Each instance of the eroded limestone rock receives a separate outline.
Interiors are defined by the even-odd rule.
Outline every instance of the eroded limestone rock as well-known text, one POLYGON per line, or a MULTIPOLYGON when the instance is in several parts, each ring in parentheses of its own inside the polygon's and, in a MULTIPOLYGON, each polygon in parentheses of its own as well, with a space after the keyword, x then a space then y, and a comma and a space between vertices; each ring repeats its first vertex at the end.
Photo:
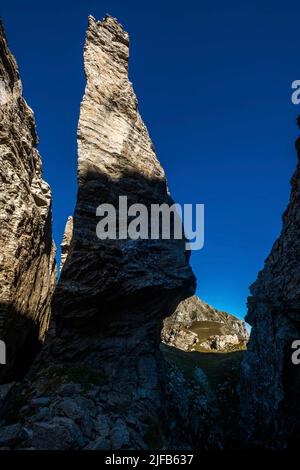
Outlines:
POLYGON ((72 242, 73 234, 73 216, 69 216, 65 228, 63 239, 61 245, 61 253, 60 272, 61 272, 70 251, 70 247, 72 242))
POLYGON ((68 436, 68 448, 119 449, 136 449, 163 448, 171 442, 170 418, 168 414, 171 409, 174 417, 176 404, 167 399, 166 365, 159 347, 163 318, 173 312, 179 302, 194 293, 195 279, 190 267, 188 254, 185 250, 185 240, 131 240, 99 240, 96 235, 97 218, 96 210, 100 203, 109 203, 118 208, 119 196, 128 196, 128 204, 143 203, 148 207, 152 204, 173 203, 168 191, 165 176, 137 107, 137 100, 128 78, 129 36, 116 20, 109 16, 99 23, 90 16, 84 51, 84 58, 87 81, 78 127, 78 195, 73 221, 73 234, 70 251, 66 241, 64 255, 68 253, 54 297, 53 305, 55 329, 24 385, 24 396, 31 401, 47 394, 51 399, 46 413, 33 413, 25 422, 30 436, 22 446, 45 449, 58 448, 62 445, 60 437, 65 431, 68 436), (69 384, 69 393, 76 389, 71 400, 61 395, 62 384, 69 384), (93 401, 89 410, 86 406, 87 400, 93 401))
POLYGON ((0 338, 6 342, 7 350, 7 365, 0 368, 0 381, 8 381, 20 377, 27 369, 44 338, 49 323, 50 313, 50 303, 56 280, 55 247, 52 240, 51 193, 49 186, 42 178, 41 158, 37 149, 38 141, 33 113, 23 98, 21 82, 16 62, 8 47, 3 28, 0 24, 0 197, 0 338))

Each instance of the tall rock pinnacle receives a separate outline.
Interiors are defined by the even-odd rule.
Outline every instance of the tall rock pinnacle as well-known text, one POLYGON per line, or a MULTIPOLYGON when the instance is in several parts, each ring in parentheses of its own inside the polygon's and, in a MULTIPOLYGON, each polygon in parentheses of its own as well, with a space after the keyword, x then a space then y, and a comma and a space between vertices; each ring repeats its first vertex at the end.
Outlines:
POLYGON ((16 62, 8 47, 2 24, 0 24, 0 213, 1 221, 0 236, 0 339, 6 341, 7 351, 7 365, 0 368, 0 381, 10 380, 21 376, 25 372, 44 337, 49 322, 51 298, 56 280, 55 247, 52 240, 51 193, 49 186, 42 178, 41 159, 37 149, 38 139, 36 133, 33 113, 26 103, 22 95, 22 87, 16 62))
POLYGON ((280 448, 288 446, 298 445, 300 434, 300 371, 299 366, 292 363, 292 342, 300 339, 300 170, 300 136, 296 143, 296 147, 298 155, 298 164, 291 182, 292 186, 289 204, 283 216, 283 224, 280 236, 273 246, 270 254, 265 262, 264 269, 260 272, 256 281, 250 288, 251 296, 248 300, 248 312, 246 321, 252 325, 251 337, 242 367, 241 392, 242 419, 248 445, 261 447, 280 448))
POLYGON ((73 220, 69 218, 63 243, 63 270, 53 298, 54 325, 41 357, 35 364, 28 379, 28 385, 36 397, 46 392, 51 403, 47 417, 26 421, 26 429, 32 431, 25 446, 40 449, 86 448, 91 449, 149 449, 154 445, 163 448, 170 443, 170 419, 166 419, 168 406, 165 362, 159 348, 163 319, 172 313, 180 301, 194 293, 195 279, 190 267, 184 239, 110 239, 100 240, 96 234, 97 223, 96 210, 101 203, 111 204, 118 210, 119 196, 128 196, 128 207, 134 203, 143 203, 148 209, 152 203, 173 203, 168 192, 165 175, 158 161, 151 141, 137 108, 137 100, 128 78, 129 36, 116 20, 108 16, 98 23, 90 16, 84 51, 84 58, 87 83, 81 108, 78 129, 78 194, 73 220))
POLYGON ((55 296, 55 313, 57 325, 78 324, 93 325, 91 318, 103 325, 112 322, 120 315, 128 323, 126 310, 142 309, 135 319, 144 325, 144 316, 149 319, 154 311, 156 316, 162 318, 175 308, 179 301, 194 290, 194 281, 184 247, 184 241, 172 240, 135 240, 99 241, 96 236, 96 208, 102 203, 111 203, 117 208, 119 196, 127 196, 129 204, 142 203, 149 207, 151 203, 173 203, 168 193, 164 172, 158 161, 146 128, 138 112, 136 96, 128 79, 129 37, 116 20, 108 16, 101 22, 97 22, 90 16, 84 52, 85 69, 87 80, 84 99, 81 105, 78 133, 78 196, 74 219, 72 253, 65 268, 55 296))
MULTIPOLYGON (((128 35, 114 18, 108 16, 100 23, 90 16, 84 51, 84 59, 87 82, 84 96, 81 106, 78 130, 78 196, 73 222, 73 234, 70 249, 54 298, 54 311, 57 333, 61 339, 53 349, 58 358, 63 358, 61 351, 67 348, 70 360, 77 360, 102 371, 107 378, 110 388, 106 409, 109 416, 115 408, 123 410, 121 414, 125 430, 129 419, 137 419, 137 426, 147 427, 145 415, 151 414, 151 419, 163 419, 163 371, 164 365, 159 348, 162 319, 173 312, 179 302, 194 291, 195 281, 189 263, 183 240, 99 240, 96 235, 96 210, 100 203, 110 203, 118 210, 119 196, 127 196, 129 205, 142 202, 149 208, 152 203, 173 203, 168 192, 164 172, 157 159, 150 137, 138 111, 137 100, 128 77, 129 41, 128 35)), ((128 440, 134 444, 134 438, 128 440)), ((142 436, 146 429, 141 429, 142 436)))

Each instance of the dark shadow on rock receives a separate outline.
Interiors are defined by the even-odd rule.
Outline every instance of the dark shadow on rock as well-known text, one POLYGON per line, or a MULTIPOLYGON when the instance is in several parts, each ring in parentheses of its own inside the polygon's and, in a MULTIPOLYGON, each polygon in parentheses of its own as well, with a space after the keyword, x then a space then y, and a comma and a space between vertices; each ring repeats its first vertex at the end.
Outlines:
POLYGON ((232 379, 237 385, 239 378, 241 361, 245 352, 244 350, 229 352, 200 352, 194 351, 186 352, 171 346, 162 343, 161 348, 165 356, 168 360, 177 364, 184 372, 188 378, 192 378, 195 367, 201 367, 206 375, 212 388, 216 388, 227 380, 232 379))
MULTIPOLYGON (((95 330, 107 332, 116 321, 116 332, 122 327, 130 327, 130 323, 142 324, 153 316, 161 320, 172 313, 179 302, 195 291, 195 280, 189 265, 189 252, 185 251, 184 246, 186 239, 178 240, 150 240, 98 240, 95 227, 100 220, 96 215, 96 209, 100 204, 107 203, 119 208, 119 196, 128 196, 128 206, 136 203, 143 204, 149 209, 151 204, 167 204, 171 206, 174 202, 168 194, 165 181, 160 179, 148 179, 138 173, 127 170, 123 171, 122 178, 114 179, 100 173, 98 169, 94 168, 88 172, 78 192, 74 223, 72 243, 53 300, 53 310, 58 336, 64 327, 70 327, 82 332, 95 334, 95 330)), ((171 216, 171 234, 174 221, 171 216)))
POLYGON ((21 381, 28 371, 36 356, 41 349, 42 343, 39 339, 39 325, 31 319, 16 311, 12 306, 2 303, 0 306, 0 311, 5 309, 6 319, 4 328, 2 328, 0 340, 4 341, 6 348, 6 364, 0 365, 0 384, 7 383, 14 381, 21 381))
POLYGON ((125 448, 150 448, 154 445, 161 448, 167 445, 171 421, 168 417, 168 409, 172 406, 172 416, 177 405, 172 405, 166 394, 166 365, 159 347, 163 319, 172 314, 180 301, 194 293, 196 282, 189 263, 189 252, 185 251, 186 239, 154 240, 99 240, 96 235, 96 226, 100 219, 96 214, 97 207, 104 202, 118 207, 119 196, 128 196, 128 205, 141 202, 149 209, 151 204, 173 204, 163 179, 148 179, 136 172, 124 171, 119 179, 108 178, 94 169, 85 176, 86 180, 80 182, 74 219, 73 239, 52 302, 53 326, 45 345, 26 380, 34 390, 51 386, 52 401, 56 400, 56 391, 62 383, 81 380, 80 375, 88 381, 101 373, 105 383, 101 385, 97 397, 105 416, 109 419, 112 426, 117 416, 126 437, 130 436, 125 448))
MULTIPOLYGON (((211 423, 211 429, 215 426, 220 429, 223 437, 223 448, 228 449, 242 449, 244 444, 241 439, 239 422, 240 420, 240 400, 238 391, 238 387, 240 375, 240 366, 245 352, 244 350, 225 353, 217 352, 211 353, 193 351, 186 352, 162 343, 161 349, 167 362, 181 370, 186 379, 191 382, 191 388, 197 379, 195 371, 199 368, 202 370, 207 378, 210 388, 213 394, 213 402, 212 406, 213 412, 211 423)), ((194 441, 194 448, 198 448, 200 440, 198 435, 194 441)))

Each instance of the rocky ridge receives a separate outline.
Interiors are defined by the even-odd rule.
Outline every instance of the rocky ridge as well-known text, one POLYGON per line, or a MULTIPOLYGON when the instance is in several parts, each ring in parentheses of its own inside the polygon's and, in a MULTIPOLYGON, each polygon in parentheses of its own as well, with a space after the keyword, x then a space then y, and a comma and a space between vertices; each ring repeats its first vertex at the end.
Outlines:
POLYGON ((38 140, 33 113, 24 99, 22 93, 22 86, 16 62, 8 47, 7 41, 2 24, 0 24, 0 194, 0 216, 1 220, 0 237, 0 339, 5 341, 7 349, 7 365, 0 368, 0 382, 8 381, 21 377, 25 373, 43 341, 49 324, 51 299, 56 280, 55 246, 52 240, 51 193, 49 186, 42 178, 41 158, 37 149, 38 140))
POLYGON ((243 321, 226 312, 220 311, 212 307, 195 295, 180 303, 174 313, 169 317, 164 320, 164 326, 162 332, 162 341, 168 345, 176 347, 185 351, 199 349, 210 351, 227 351, 231 348, 237 349, 245 348, 249 337, 245 324, 243 321))

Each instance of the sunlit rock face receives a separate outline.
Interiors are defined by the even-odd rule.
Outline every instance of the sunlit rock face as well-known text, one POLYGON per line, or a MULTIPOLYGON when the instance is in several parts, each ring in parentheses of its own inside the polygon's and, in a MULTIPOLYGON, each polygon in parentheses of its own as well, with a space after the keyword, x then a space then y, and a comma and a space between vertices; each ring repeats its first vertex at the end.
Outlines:
MULTIPOLYGON (((137 109, 137 101, 128 77, 129 36, 115 19, 107 17, 100 23, 90 16, 84 51, 84 58, 87 81, 85 93, 81 106, 78 130, 78 196, 73 220, 68 222, 62 248, 62 271, 53 302, 54 325, 41 355, 23 386, 27 397, 29 386, 32 401, 47 394, 47 412, 42 416, 35 413, 26 422, 28 440, 21 445, 38 449, 130 449, 168 448, 171 444, 170 425, 173 419, 168 413, 171 407, 166 380, 166 365, 159 348, 163 318, 172 313, 180 301, 194 293, 195 279, 190 267, 188 254, 185 250, 185 240, 135 240, 131 239, 101 240, 96 236, 97 217, 96 210, 101 203, 109 203, 118 208, 119 196, 128 196, 128 204, 143 203, 148 208, 153 203, 172 203, 167 187, 165 175, 158 161, 150 138, 137 109)), ((175 433, 183 431, 181 425, 175 433)))
POLYGON ((7 350, 7 365, 0 368, 0 381, 6 381, 18 378, 25 372, 43 340, 49 323, 51 298, 56 280, 55 247, 52 240, 51 201, 51 190, 42 177, 41 159, 37 147, 38 141, 33 113, 22 96, 22 86, 16 62, 8 47, 3 27, 0 23, 0 201, 0 338, 6 342, 7 350))
POLYGON ((73 217, 69 216, 66 224, 62 242, 61 245, 61 255, 60 268, 60 272, 61 272, 65 263, 67 258, 70 251, 70 247, 72 242, 73 234, 73 217))
POLYGON ((218 310, 205 302, 195 295, 193 295, 180 303, 172 315, 164 320, 164 326, 162 332, 162 341, 168 345, 187 351, 195 349, 198 350, 211 350, 226 351, 231 348, 240 349, 245 348, 249 338, 245 323, 235 316, 223 311, 218 310))
POLYGON ((248 300, 248 314, 246 319, 252 326, 250 341, 242 366, 241 389, 242 422, 247 445, 259 447, 282 448, 288 446, 298 445, 300 434, 300 366, 292 363, 292 344, 294 340, 300 339, 300 166, 299 162, 300 152, 300 137, 295 144, 298 156, 298 164, 291 181, 292 186, 289 204, 283 216, 283 224, 280 236, 274 245, 256 281, 250 288, 251 295, 248 300))

